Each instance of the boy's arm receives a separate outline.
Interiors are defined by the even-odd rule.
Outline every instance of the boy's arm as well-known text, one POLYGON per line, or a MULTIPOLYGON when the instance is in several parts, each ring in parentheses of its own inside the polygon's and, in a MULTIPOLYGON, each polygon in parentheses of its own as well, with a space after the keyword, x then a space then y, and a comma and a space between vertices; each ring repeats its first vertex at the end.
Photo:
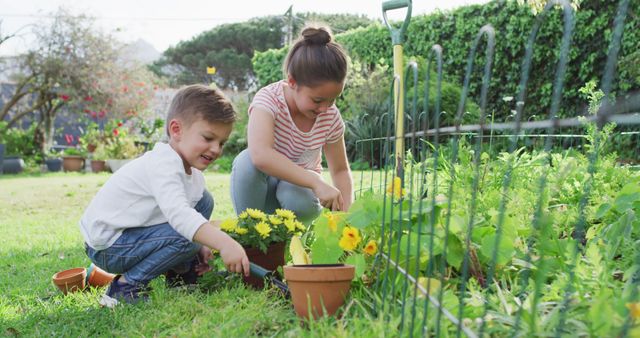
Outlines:
POLYGON ((209 222, 206 222, 199 227, 193 238, 194 241, 220 252, 220 255, 228 271, 242 273, 247 277, 249 274, 249 261, 245 252, 242 246, 227 234, 209 222))
POLYGON ((347 212, 353 202, 353 186, 352 177, 346 153, 344 137, 341 137, 337 142, 329 143, 324 146, 324 151, 328 166, 332 179, 333 184, 339 189, 343 198, 343 204, 340 210, 347 212))
POLYGON ((339 190, 323 181, 320 176, 313 172, 304 169, 298 166, 285 156, 278 152, 274 148, 274 141, 275 123, 271 114, 262 108, 256 106, 249 115, 248 132, 248 147, 251 159, 256 168, 268 175, 283 179, 293 184, 312 189, 314 193, 324 207, 330 208, 337 211, 342 203, 342 198, 339 190))

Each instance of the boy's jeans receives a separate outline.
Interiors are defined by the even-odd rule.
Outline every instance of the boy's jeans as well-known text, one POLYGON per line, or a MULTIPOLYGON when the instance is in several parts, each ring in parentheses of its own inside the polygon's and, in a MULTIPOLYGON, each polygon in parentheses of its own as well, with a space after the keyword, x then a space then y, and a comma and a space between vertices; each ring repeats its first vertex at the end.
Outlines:
MULTIPOLYGON (((195 256, 202 246, 192 242, 181 235, 168 223, 163 223, 157 225, 126 229, 113 245, 106 249, 97 251, 86 245, 86 252, 91 261, 99 267, 111 273, 123 274, 127 281, 134 284, 145 285, 154 278, 172 269, 179 273, 186 272, 195 256)), ((194 208, 208 220, 213 210, 214 204, 213 198, 209 192, 205 190, 202 198, 194 208)))
POLYGON ((261 210, 267 213, 272 213, 279 207, 293 211, 301 222, 307 223, 313 221, 320 213, 322 208, 318 199, 311 189, 295 185, 286 181, 267 175, 253 165, 248 149, 244 149, 233 161, 231 177, 231 193, 232 201, 235 211, 238 215, 246 209, 251 208, 261 210))

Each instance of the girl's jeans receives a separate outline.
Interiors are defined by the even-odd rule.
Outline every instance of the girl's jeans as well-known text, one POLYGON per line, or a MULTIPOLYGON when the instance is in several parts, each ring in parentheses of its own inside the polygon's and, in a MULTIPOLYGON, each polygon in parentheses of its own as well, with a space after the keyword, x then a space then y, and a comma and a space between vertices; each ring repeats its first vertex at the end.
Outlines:
MULTIPOLYGON (((111 247, 98 251, 86 245, 86 251, 88 256, 95 265, 111 273, 123 274, 126 280, 130 283, 144 285, 156 277, 172 269, 179 273, 187 272, 191 262, 202 246, 190 241, 177 232, 168 222, 151 226, 126 229, 111 247)), ((208 220, 213 210, 214 204, 213 198, 209 192, 205 190, 202 198, 194 208, 208 220)))
POLYGON ((244 149, 233 161, 231 177, 231 193, 232 201, 235 211, 238 215, 246 209, 251 208, 261 210, 267 213, 273 213, 277 207, 293 211, 301 222, 308 223, 315 219, 320 213, 322 208, 318 199, 311 189, 295 185, 286 181, 267 175, 256 168, 251 159, 248 149, 244 149))

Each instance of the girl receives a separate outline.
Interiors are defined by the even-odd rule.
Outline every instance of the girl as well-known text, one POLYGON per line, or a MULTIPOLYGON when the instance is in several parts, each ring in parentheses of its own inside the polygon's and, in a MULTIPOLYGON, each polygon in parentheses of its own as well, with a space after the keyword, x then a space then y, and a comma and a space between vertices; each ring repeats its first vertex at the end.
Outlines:
POLYGON ((323 207, 333 210, 348 210, 353 200, 351 174, 345 150, 344 135, 344 123, 334 102, 343 90, 347 69, 347 56, 341 46, 334 42, 328 27, 307 27, 302 31, 301 36, 291 48, 283 66, 287 79, 268 85, 257 92, 249 108, 248 137, 248 149, 244 150, 234 160, 231 177, 231 194, 235 212, 239 214, 248 208, 259 209, 271 214, 277 207, 293 211, 301 221, 308 223, 317 217, 323 207), (321 160, 323 150, 334 185, 324 182, 320 175, 322 169, 321 160))

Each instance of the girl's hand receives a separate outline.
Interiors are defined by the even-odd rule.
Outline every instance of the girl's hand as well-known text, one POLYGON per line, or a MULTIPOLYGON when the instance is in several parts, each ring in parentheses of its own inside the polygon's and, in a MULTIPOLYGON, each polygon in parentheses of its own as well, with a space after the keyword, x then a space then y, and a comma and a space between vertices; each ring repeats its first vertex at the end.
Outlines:
POLYGON ((322 206, 329 209, 333 211, 340 211, 344 209, 344 204, 341 192, 336 188, 326 183, 320 179, 317 184, 312 190, 316 196, 319 200, 322 206))

